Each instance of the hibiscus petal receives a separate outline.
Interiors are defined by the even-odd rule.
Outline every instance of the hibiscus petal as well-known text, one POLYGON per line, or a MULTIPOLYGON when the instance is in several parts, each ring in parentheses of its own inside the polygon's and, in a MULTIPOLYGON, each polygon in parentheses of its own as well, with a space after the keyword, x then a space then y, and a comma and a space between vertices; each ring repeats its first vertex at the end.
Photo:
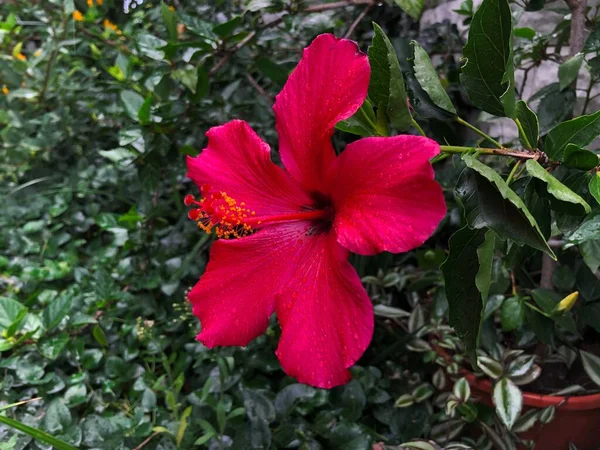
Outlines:
POLYGON ((440 152, 439 145, 428 138, 405 135, 390 137, 361 139, 349 145, 336 160, 331 168, 330 177, 335 216, 333 225, 339 243, 352 252, 369 255, 385 251, 397 253, 409 251, 423 244, 433 233, 447 211, 441 186, 434 180, 434 172, 429 160, 440 152))
POLYGON ((270 159, 270 148, 252 129, 245 121, 235 120, 222 126, 214 127, 207 132, 209 141, 207 146, 198 157, 187 157, 188 175, 199 187, 207 183, 213 189, 224 191, 238 203, 245 202, 249 209, 254 210, 259 215, 264 215, 297 211, 299 206, 309 204, 311 201, 284 170, 273 163, 270 159))
POLYGON ((219 240, 213 244, 207 270, 189 294, 193 312, 200 320, 202 329, 197 338, 208 347, 221 346, 244 346, 265 331, 270 317, 274 310, 274 296, 287 281, 296 269, 298 251, 305 245, 307 224, 298 222, 288 224, 266 227, 254 234, 241 239, 219 240))
POLYGON ((276 312, 282 328, 281 339, 276 353, 286 373, 304 383, 323 388, 329 388, 348 382, 351 377, 348 369, 357 361, 367 348, 372 338, 374 319, 372 304, 355 271, 347 260, 348 252, 337 243, 332 235, 324 233, 313 237, 302 249, 296 272, 276 301, 276 312))
POLYGON ((361 53, 353 41, 338 39, 330 34, 321 34, 304 51, 303 57, 276 99, 274 107, 282 161, 291 175, 310 191, 319 191, 323 189, 323 179, 329 165, 336 157, 330 139, 336 123, 349 117, 361 106, 367 94, 370 72, 367 56, 361 53))

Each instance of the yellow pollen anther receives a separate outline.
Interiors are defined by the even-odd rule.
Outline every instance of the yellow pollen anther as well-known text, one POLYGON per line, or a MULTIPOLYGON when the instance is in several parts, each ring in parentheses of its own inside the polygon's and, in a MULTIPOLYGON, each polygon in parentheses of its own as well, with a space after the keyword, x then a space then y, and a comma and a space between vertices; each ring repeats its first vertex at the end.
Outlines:
POLYGON ((251 234, 253 230, 252 226, 244 220, 250 215, 256 215, 255 211, 252 211, 238 204, 236 200, 223 191, 216 191, 210 192, 210 187, 207 186, 202 189, 204 196, 198 202, 191 196, 185 200, 186 205, 194 207, 189 213, 189 217, 197 222, 198 227, 208 234, 214 233, 219 238, 239 238, 251 234))

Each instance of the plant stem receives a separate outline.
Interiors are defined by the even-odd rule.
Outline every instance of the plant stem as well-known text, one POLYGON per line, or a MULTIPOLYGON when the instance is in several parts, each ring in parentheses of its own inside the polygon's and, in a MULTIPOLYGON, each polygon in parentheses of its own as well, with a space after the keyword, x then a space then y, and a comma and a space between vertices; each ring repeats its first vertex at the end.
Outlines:
POLYGON ((415 119, 411 117, 411 122, 412 124, 422 136, 426 136, 425 132, 424 131, 421 127, 416 121, 415 119))
POLYGON ((470 129, 476 133, 489 141, 499 148, 503 148, 503 146, 498 142, 478 128, 467 122, 461 118, 457 116, 456 121, 462 125, 470 129))
POLYGON ((585 116, 586 110, 591 99, 590 95, 594 84, 594 80, 592 76, 590 76, 590 80, 588 86, 586 90, 586 95, 584 103, 581 114, 585 116))
POLYGON ((533 147, 528 138, 525 132, 519 119, 515 118, 514 120, 517 126, 519 132, 525 144, 528 149, 533 150, 533 147))
POLYGON ((508 176, 506 180, 507 185, 509 185, 513 179, 515 175, 523 160, 521 159, 519 160, 517 160, 508 176))
POLYGON ((442 152, 447 153, 463 153, 476 152, 487 155, 494 155, 511 157, 523 159, 532 159, 537 160, 543 155, 541 152, 521 151, 516 151, 501 147, 497 149, 489 148, 454 146, 442 145, 440 147, 442 152))

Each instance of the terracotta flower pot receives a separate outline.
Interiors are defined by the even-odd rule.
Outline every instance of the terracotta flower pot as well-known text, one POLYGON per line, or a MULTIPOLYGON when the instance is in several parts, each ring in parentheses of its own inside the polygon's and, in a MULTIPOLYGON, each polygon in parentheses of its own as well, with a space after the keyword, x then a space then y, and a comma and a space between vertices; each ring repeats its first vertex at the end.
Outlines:
MULTIPOLYGON (((568 450, 569 442, 574 443, 579 450, 600 450, 600 394, 566 397, 545 395, 523 392, 523 411, 530 409, 541 409, 551 406, 556 406, 556 415, 550 423, 545 425, 538 423, 530 430, 519 435, 524 439, 533 440, 536 444, 535 449, 544 450, 568 450)), ((482 400, 485 404, 492 405, 492 384, 489 380, 478 378, 473 373, 464 373, 465 377, 468 381, 474 394, 482 400)))

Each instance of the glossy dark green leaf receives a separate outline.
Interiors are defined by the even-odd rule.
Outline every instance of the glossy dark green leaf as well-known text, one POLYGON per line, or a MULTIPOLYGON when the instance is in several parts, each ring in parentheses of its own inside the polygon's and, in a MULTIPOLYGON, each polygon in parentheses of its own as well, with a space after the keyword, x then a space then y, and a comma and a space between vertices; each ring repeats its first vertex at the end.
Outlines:
POLYGON ((289 70, 285 67, 281 65, 276 63, 268 57, 262 56, 256 59, 256 65, 260 72, 278 85, 283 86, 287 80, 289 74, 289 70))
POLYGON ((456 114, 456 110, 450 98, 441 83, 438 75, 428 54, 415 40, 410 43, 414 49, 414 74, 421 87, 429 96, 432 102, 437 106, 453 114, 456 114))
POLYGON ((139 121, 138 114, 140 109, 144 103, 144 98, 139 94, 135 92, 130 90, 120 92, 120 97, 126 112, 132 120, 139 121))
POLYGON ((378 135, 378 131, 376 125, 377 118, 369 101, 366 99, 362 106, 358 109, 356 113, 347 120, 341 121, 336 124, 336 129, 349 133, 365 137, 378 135))
POLYGON ((539 122, 537 116, 528 106, 524 101, 521 100, 516 103, 515 115, 516 113, 516 118, 519 122, 524 132, 525 136, 519 135, 519 139, 523 147, 533 149, 537 147, 539 136, 539 122))
POLYGON ((595 172, 590 181, 589 186, 589 192, 600 205, 600 172, 595 172))
POLYGON ((7 297, 0 297, 0 331, 10 327, 19 317, 22 313, 27 311, 27 308, 22 305, 17 301, 7 297))
POLYGON ((449 305, 449 315, 450 325, 454 327, 458 335, 463 341, 472 363, 476 367, 476 357, 475 352, 478 346, 482 317, 486 300, 483 296, 489 287, 494 240, 491 232, 484 230, 473 230, 465 227, 452 235, 449 242, 449 256, 441 267, 444 278, 446 295, 449 305))
POLYGON ((512 42, 512 17, 510 7, 507 0, 484 0, 474 15, 471 23, 467 43, 463 50, 466 61, 462 68, 461 80, 466 91, 473 104, 487 112, 499 116, 514 117, 515 109, 514 68, 512 42))
POLYGON ((600 239, 600 214, 596 214, 595 216, 589 218, 585 221, 575 230, 571 233, 566 236, 566 238, 570 243, 579 244, 588 241, 600 239))
POLYGON ((589 213, 591 209, 585 200, 562 183, 544 169, 537 161, 531 159, 526 162, 526 169, 530 176, 543 183, 545 191, 549 195, 551 204, 553 209, 562 212, 573 215, 583 215, 589 213))
POLYGON ((469 169, 465 170, 461 175, 456 188, 456 193, 464 208, 465 216, 470 227, 478 229, 489 227, 502 239, 508 238, 520 245, 526 245, 545 252, 554 258, 554 254, 548 245, 535 219, 519 196, 510 188, 497 172, 480 162, 470 155, 464 155, 463 159, 469 169))
POLYGON ((212 31, 219 36, 223 38, 231 35, 235 29, 239 26, 242 21, 242 16, 236 16, 231 19, 217 25, 213 27, 212 31))
POLYGON ((42 340, 38 343, 38 347, 41 354, 47 358, 52 360, 56 359, 68 343, 70 339, 68 333, 63 332, 55 336, 42 340))
POLYGON ((598 52, 600 49, 600 27, 597 23, 593 30, 588 36, 585 42, 584 47, 584 52, 589 53, 594 52, 598 52))
POLYGON ((525 316, 525 306, 521 297, 516 296, 514 297, 510 297, 504 300, 501 307, 500 315, 502 327, 505 331, 511 331, 517 329, 523 324, 525 316))
MULTIPOLYGON (((560 90, 559 83, 554 83, 542 89, 537 93, 543 93, 537 109, 537 113, 540 127, 540 134, 545 134, 551 129, 571 115, 576 102, 576 95, 575 90, 571 88, 560 90)), ((530 98, 531 103, 534 99, 535 95, 530 98)))
POLYGON ((149 123, 150 121, 151 116, 152 96, 148 96, 145 100, 143 104, 141 106, 138 112, 138 118, 140 123, 144 125, 149 123))
POLYGON ((249 425, 248 431, 249 435, 249 442, 252 448, 269 448, 271 441, 271 431, 269 425, 275 418, 276 413, 275 408, 269 399, 257 391, 253 391, 248 389, 243 389, 244 405, 249 425))
POLYGON ((571 120, 562 123, 550 130, 545 139, 545 145, 544 150, 551 159, 557 161, 562 161, 568 144, 573 144, 583 148, 590 144, 596 137, 600 135, 600 111, 593 114, 581 116, 571 120))
POLYGON ((597 154, 591 151, 582 148, 574 144, 568 144, 565 149, 563 161, 563 165, 582 170, 591 170, 600 164, 599 158, 597 154))
POLYGON ((561 90, 567 87, 577 80, 578 75, 584 59, 582 54, 580 53, 574 56, 573 56, 559 66, 558 73, 560 88, 561 90))
POLYGON ((368 49, 369 61, 371 65, 371 75, 369 87, 369 98, 373 105, 382 105, 390 121, 398 131, 405 131, 411 128, 411 115, 407 103, 407 96, 402 73, 395 50, 388 38, 378 24, 373 23, 375 33, 371 45, 368 49))

